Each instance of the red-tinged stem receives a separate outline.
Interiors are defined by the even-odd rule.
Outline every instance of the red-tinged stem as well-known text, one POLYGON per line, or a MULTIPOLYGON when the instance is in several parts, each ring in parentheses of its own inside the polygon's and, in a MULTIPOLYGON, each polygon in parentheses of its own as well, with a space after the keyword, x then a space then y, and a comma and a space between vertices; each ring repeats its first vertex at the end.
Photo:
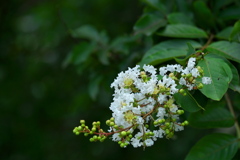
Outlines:
POLYGON ((212 41, 214 37, 214 36, 215 35, 211 34, 208 40, 205 45, 200 49, 203 51, 204 51, 204 48, 205 50, 212 41))

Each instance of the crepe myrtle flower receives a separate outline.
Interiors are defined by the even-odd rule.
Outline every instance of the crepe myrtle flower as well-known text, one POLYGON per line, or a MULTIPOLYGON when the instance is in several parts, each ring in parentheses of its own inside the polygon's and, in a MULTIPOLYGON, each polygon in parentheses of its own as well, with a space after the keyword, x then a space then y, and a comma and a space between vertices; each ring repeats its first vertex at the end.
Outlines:
POLYGON ((102 129, 99 121, 92 123, 92 129, 86 125, 84 120, 81 120, 79 126, 74 128, 73 132, 78 136, 81 132, 86 136, 91 135, 90 141, 94 142, 98 141, 103 142, 106 138, 111 136, 111 139, 116 142, 122 147, 124 148, 129 145, 135 147, 151 147, 158 138, 172 138, 175 134, 175 132, 184 130, 184 126, 188 125, 188 121, 181 122, 180 115, 184 114, 184 110, 175 103, 174 94, 178 93, 186 95, 186 90, 192 90, 201 89, 204 84, 211 84, 211 77, 203 77, 203 71, 200 66, 196 66, 196 58, 190 58, 185 68, 179 64, 163 66, 158 70, 150 65, 144 65, 142 68, 138 65, 125 71, 126 72, 121 71, 111 85, 114 90, 113 101, 110 106, 110 110, 112 111, 112 117, 106 121, 106 125, 110 127, 107 132, 102 129))

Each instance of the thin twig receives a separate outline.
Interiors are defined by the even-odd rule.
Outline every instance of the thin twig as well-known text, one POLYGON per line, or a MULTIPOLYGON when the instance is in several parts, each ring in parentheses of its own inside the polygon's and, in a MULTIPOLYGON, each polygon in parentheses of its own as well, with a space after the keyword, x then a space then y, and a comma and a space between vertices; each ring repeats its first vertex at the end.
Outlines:
POLYGON ((208 47, 208 46, 212 41, 214 37, 214 36, 215 35, 211 34, 208 40, 205 45, 201 48, 202 51, 208 47))
POLYGON ((240 140, 240 130, 239 125, 237 119, 235 115, 235 113, 233 109, 232 103, 229 97, 228 93, 226 93, 225 96, 225 98, 227 102, 228 107, 231 113, 234 118, 235 122, 235 126, 237 134, 237 136, 240 140))

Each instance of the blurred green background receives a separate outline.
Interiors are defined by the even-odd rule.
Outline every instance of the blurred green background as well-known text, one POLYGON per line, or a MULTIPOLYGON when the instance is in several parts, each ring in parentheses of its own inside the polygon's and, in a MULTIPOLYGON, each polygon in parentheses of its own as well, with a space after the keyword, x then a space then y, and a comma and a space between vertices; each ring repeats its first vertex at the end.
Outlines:
MULTIPOLYGON (((1 134, 0 138, 1 160, 60 160, 113 159, 169 159, 184 159, 191 146, 205 133, 195 129, 186 128, 186 132, 177 133, 178 138, 174 140, 159 139, 154 146, 146 149, 129 147, 125 149, 120 148, 117 143, 107 140, 103 143, 90 143, 88 139, 83 136, 77 136, 72 133, 73 128, 79 125, 79 119, 86 119, 88 126, 93 121, 100 120, 104 123, 111 115, 109 108, 113 91, 110 87, 111 83, 121 70, 134 66, 139 61, 147 46, 142 43, 140 38, 127 39, 132 33, 132 27, 142 13, 143 4, 137 0, 130 1, 126 0, 117 1, 107 0, 54 0, 50 1, 44 0, 11 0, 1 2, 0 11, 0 77, 0 103, 1 107, 0 118, 1 134), (79 45, 89 46, 89 39, 73 36, 73 31, 87 23, 103 36, 99 41, 107 42, 115 39, 111 53, 107 52, 108 59, 101 59, 102 55, 98 56, 99 52, 95 52, 87 57, 76 57, 80 60, 72 63, 70 53, 77 52, 79 45), (124 50, 124 46, 118 45, 120 41, 131 46, 131 52, 124 50), (120 39, 115 38, 122 35, 120 39)), ((98 45, 104 48, 104 44, 98 45)))

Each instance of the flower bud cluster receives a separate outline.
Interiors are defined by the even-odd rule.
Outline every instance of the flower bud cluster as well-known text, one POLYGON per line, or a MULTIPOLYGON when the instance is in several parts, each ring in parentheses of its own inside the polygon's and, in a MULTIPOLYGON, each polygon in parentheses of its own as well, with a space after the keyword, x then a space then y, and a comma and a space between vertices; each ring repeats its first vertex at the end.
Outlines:
POLYGON ((105 140, 107 136, 112 136, 112 140, 117 142, 121 147, 125 147, 130 144, 134 147, 145 147, 152 146, 157 139, 165 137, 168 138, 172 138, 176 131, 180 131, 184 129, 184 126, 188 125, 188 121, 180 122, 179 114, 180 115, 184 114, 184 110, 180 109, 175 102, 173 95, 180 92, 184 96, 187 90, 199 89, 203 87, 203 84, 210 84, 212 80, 208 77, 203 77, 203 70, 199 66, 195 67, 196 58, 190 58, 186 67, 184 68, 180 65, 168 65, 159 69, 159 76, 157 73, 157 69, 149 65, 144 65, 141 70, 139 65, 124 72, 120 72, 117 77, 111 85, 111 87, 115 89, 113 101, 110 106, 110 110, 112 111, 112 118, 106 121, 106 123, 109 127, 108 132, 104 132, 100 127, 100 122, 95 122, 91 130, 82 121, 80 126, 76 128, 72 131, 76 134, 83 133, 86 135, 93 134, 95 135, 89 140, 92 142, 105 140), (197 79, 202 79, 202 82, 197 81, 197 79))

